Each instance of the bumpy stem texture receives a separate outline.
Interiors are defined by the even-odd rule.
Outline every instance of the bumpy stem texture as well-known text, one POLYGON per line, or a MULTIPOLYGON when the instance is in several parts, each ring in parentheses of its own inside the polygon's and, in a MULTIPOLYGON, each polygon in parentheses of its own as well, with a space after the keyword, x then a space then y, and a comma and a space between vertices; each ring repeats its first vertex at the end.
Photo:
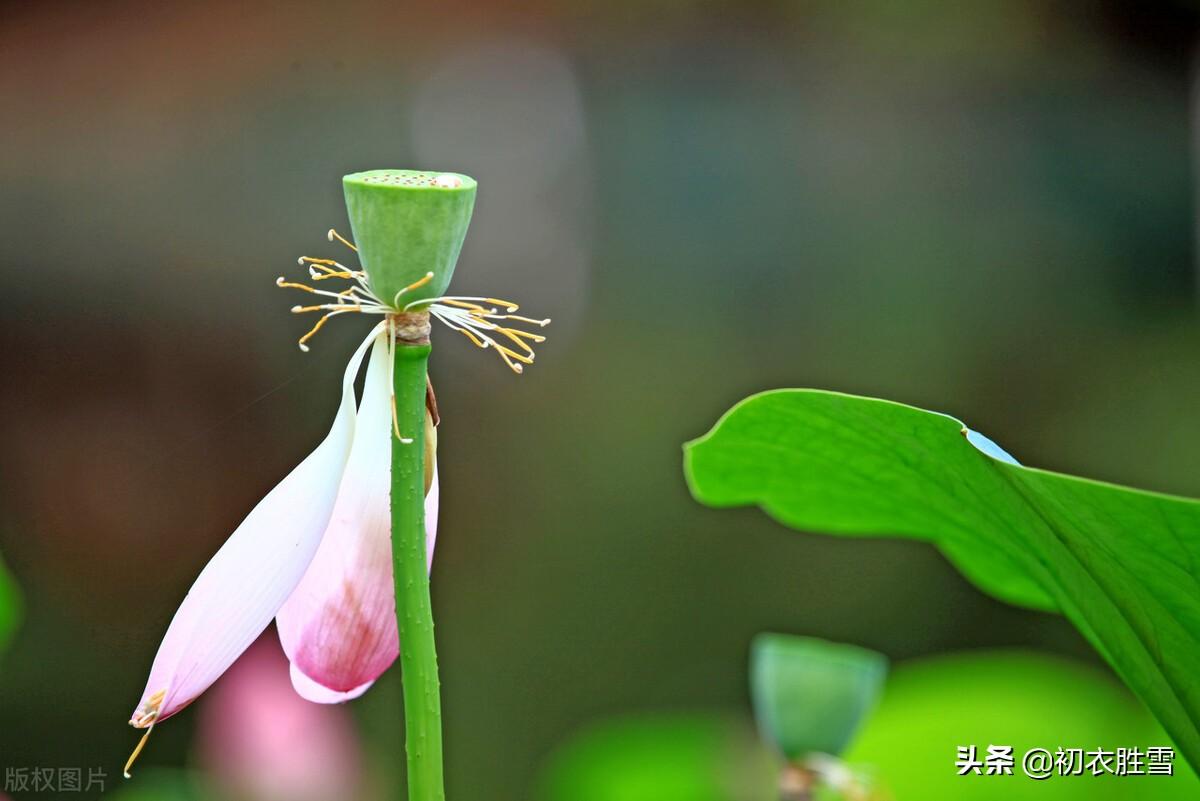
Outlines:
POLYGON ((405 722, 409 801, 444 801, 440 696, 429 580, 426 563, 424 507, 424 448, 426 377, 430 346, 397 344, 395 355, 394 388, 399 433, 412 442, 402 442, 393 433, 391 501, 393 556, 405 722))

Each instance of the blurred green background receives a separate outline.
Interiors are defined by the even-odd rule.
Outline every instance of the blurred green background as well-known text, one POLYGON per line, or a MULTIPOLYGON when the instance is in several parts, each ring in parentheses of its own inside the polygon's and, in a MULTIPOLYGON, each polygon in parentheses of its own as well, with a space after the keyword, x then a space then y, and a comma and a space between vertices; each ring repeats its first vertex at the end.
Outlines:
MULTIPOLYGON (((0 21, 1 262, 9 301, 0 309, 0 552, 23 589, 25 618, 0 666, 0 766, 105 766, 111 790, 136 736, 126 725, 160 636, 193 577, 255 501, 320 439, 336 405, 337 377, 366 323, 340 318, 302 355, 294 345, 305 323, 286 312, 297 299, 273 286, 304 255, 342 257, 323 233, 346 226, 339 176, 385 165, 462 171, 480 180, 475 217, 454 282, 457 292, 515 296, 531 314, 555 318, 536 365, 519 378, 448 330, 436 331, 433 371, 441 408, 442 519, 433 579, 444 690, 448 789, 453 798, 528 799, 549 755, 581 728, 608 716, 747 709, 745 653, 752 634, 768 628, 863 644, 901 660, 958 649, 1017 645, 1100 664, 1065 620, 1007 607, 981 596, 925 545, 793 536, 754 511, 712 512, 691 502, 682 481, 680 448, 743 395, 774 386, 814 386, 887 397, 957 415, 1028 464, 1200 496, 1200 332, 1196 312, 1192 57, 1200 16, 1190 3, 1064 2, 452 2, 433 9, 385 2, 246 4, 220 0, 203 4, 95 3, 5 4, 0 21)), ((194 766, 196 709, 157 729, 141 768, 194 766)), ((351 707, 370 731, 396 702, 385 685, 351 707)))

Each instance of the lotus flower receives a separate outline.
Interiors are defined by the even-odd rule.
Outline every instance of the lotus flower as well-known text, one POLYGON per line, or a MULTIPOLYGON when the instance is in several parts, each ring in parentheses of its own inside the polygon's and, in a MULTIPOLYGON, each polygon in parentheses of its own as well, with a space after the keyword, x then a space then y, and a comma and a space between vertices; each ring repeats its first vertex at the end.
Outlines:
MULTIPOLYGON (((518 304, 493 298, 442 295, 449 283, 473 209, 476 182, 465 175, 405 170, 372 170, 343 177, 347 207, 359 246, 330 230, 328 237, 358 254, 360 270, 327 258, 301 257, 312 284, 277 279, 277 286, 307 292, 316 302, 291 308, 294 313, 322 315, 298 343, 302 351, 329 319, 346 314, 385 316, 353 354, 344 374, 340 407, 327 438, 252 510, 198 577, 174 617, 154 660, 147 683, 130 724, 147 731, 126 764, 125 777, 155 724, 184 708, 215 682, 275 619, 295 690, 310 702, 335 703, 361 696, 400 653, 391 539, 392 434, 402 444, 414 444, 417 432, 400 432, 392 379, 398 342, 427 345, 431 317, 465 336, 478 347, 492 350, 517 374, 534 361, 533 347, 545 337, 512 325, 546 326, 550 322, 517 315, 518 304), (353 381, 368 350, 372 349, 361 404, 356 408, 353 381), (328 281, 347 281, 349 286, 339 291, 318 288, 328 281)), ((425 567, 431 564, 436 528, 438 489, 434 461, 436 413, 426 406, 423 460, 405 462, 425 465, 425 567)), ((436 689, 436 664, 431 633, 424 650, 415 646, 409 653, 427 653, 436 689)), ((403 564, 420 576, 419 549, 403 564)), ((418 381, 427 375, 422 361, 418 381)), ((419 403, 419 383, 412 393, 419 403)))
MULTIPOLYGON (((399 652, 393 581, 389 495, 392 416, 387 323, 380 323, 354 352, 344 373, 341 401, 333 425, 323 442, 255 507, 199 575, 175 615, 160 646, 131 725, 148 729, 184 708, 215 682, 275 619, 295 690, 311 702, 336 703, 360 696, 396 658, 399 652), (371 352, 361 403, 356 410, 353 382, 369 348, 371 352)), ((437 477, 432 458, 427 458, 426 502, 427 558, 432 561, 438 504, 437 477)), ((427 445, 433 446, 432 418, 426 413, 427 445)))

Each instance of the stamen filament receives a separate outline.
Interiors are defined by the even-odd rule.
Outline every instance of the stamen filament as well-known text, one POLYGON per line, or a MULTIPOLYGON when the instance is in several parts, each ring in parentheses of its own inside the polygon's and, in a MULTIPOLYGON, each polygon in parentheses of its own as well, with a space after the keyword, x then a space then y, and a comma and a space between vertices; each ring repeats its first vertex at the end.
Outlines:
POLYGON ((154 728, 154 722, 151 722, 146 731, 140 739, 124 766, 123 771, 123 775, 125 779, 130 779, 132 766, 143 750, 154 728))
POLYGON ((507 328, 506 330, 512 334, 529 340, 536 343, 541 343, 546 341, 546 337, 532 333, 513 328, 507 328))
POLYGON ((500 300, 492 298, 485 298, 484 302, 506 307, 507 312, 511 313, 516 311, 520 308, 519 305, 509 301, 500 300))
POLYGON ((329 319, 340 314, 351 312, 360 312, 362 308, 356 307, 339 310, 331 311, 322 316, 318 321, 298 342, 299 348, 304 352, 309 352, 309 348, 305 343, 317 333, 325 324, 329 319))
POLYGON ((443 299, 445 298, 439 300, 443 304, 462 308, 481 313, 485 313, 488 311, 485 307, 475 303, 471 303, 454 299, 443 299))
POLYGON ((157 720, 166 692, 165 690, 159 690, 150 696, 136 712, 130 722, 134 726, 139 728, 146 727, 146 732, 139 741, 123 768, 123 776, 127 779, 131 778, 130 769, 144 748, 157 720))
POLYGON ((366 291, 357 287, 353 287, 337 292, 326 290, 320 290, 305 284, 286 281, 281 275, 276 281, 276 285, 282 288, 290 288, 299 289, 309 293, 340 300, 352 298, 358 301, 365 301, 369 304, 373 303, 382 307, 382 304, 373 295, 369 295, 366 291))
POLYGON ((516 334, 521 333, 511 329, 498 327, 494 330, 503 335, 522 349, 528 354, 532 355, 533 351, 528 344, 521 340, 516 334))
POLYGON ((453 330, 462 333, 479 348, 485 349, 489 346, 488 342, 481 339, 469 329, 456 326, 450 323, 443 318, 439 318, 444 323, 453 330))
POLYGON ((469 329, 462 327, 451 321, 449 317, 440 313, 437 307, 430 307, 431 314, 452 330, 462 333, 472 340, 472 342, 481 348, 486 348, 487 344, 475 336, 469 329))
POLYGON ((283 276, 279 276, 276 281, 276 285, 281 288, 293 288, 315 294, 320 294, 320 291, 307 285, 293 282, 288 282, 283 276))
POLYGON ((412 444, 415 440, 410 437, 405 437, 400 433, 399 426, 397 405, 394 393, 391 398, 392 424, 393 432, 397 439, 403 444, 412 444))
POLYGON ((301 265, 310 264, 319 267, 335 267, 339 269, 347 269, 337 261, 330 259, 323 259, 312 257, 303 256, 297 260, 301 265))
POLYGON ((498 348, 498 351, 501 357, 509 368, 515 373, 520 374, 523 372, 523 368, 520 364, 513 361, 505 351, 505 349, 498 348))
POLYGON ((472 301, 481 303, 492 304, 506 307, 507 312, 515 312, 520 308, 519 305, 512 302, 488 297, 466 296, 444 296, 436 299, 437 302, 448 303, 452 301, 464 301, 468 302, 472 301))
POLYGON ((358 275, 355 273, 347 270, 342 272, 332 271, 320 274, 312 274, 311 276, 312 280, 316 281, 325 280, 333 278, 348 279, 355 279, 358 275))
MULTIPOLYGON (((547 318, 539 320, 518 315, 506 315, 499 319, 509 319, 536 325, 543 327, 550 324, 551 319, 547 318)), ((538 335, 528 334, 530 336, 536 336, 538 335)), ((540 340, 544 342, 544 337, 540 340)))
POLYGON ((338 311, 361 311, 364 307, 360 304, 322 304, 310 306, 295 306, 291 308, 292 313, 304 313, 323 310, 338 311))
POLYGON ((393 299, 393 306, 398 305, 400 296, 408 292, 419 288, 429 283, 434 278, 434 274, 431 270, 423 277, 401 289, 396 293, 393 299))
POLYGON ((507 347, 500 345, 496 345, 496 347, 500 353, 520 362, 524 364, 532 365, 534 360, 532 356, 521 354, 507 347))
POLYGON ((387 322, 389 337, 389 375, 390 399, 392 423, 392 430, 396 438, 403 444, 411 444, 413 439, 402 436, 399 426, 394 377, 396 340, 397 332, 394 318, 389 316, 387 322))
POLYGON ((356 253, 359 251, 355 246, 344 238, 333 229, 332 228, 327 232, 327 237, 330 242, 334 241, 335 239, 356 253))

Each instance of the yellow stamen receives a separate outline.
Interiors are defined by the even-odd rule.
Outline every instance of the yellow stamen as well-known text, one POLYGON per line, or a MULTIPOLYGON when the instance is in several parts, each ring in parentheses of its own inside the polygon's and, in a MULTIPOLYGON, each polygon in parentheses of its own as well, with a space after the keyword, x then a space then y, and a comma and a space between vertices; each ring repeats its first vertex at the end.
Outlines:
POLYGON ((305 343, 319 331, 331 317, 346 312, 361 312, 361 307, 348 307, 343 310, 331 311, 322 316, 314 326, 303 336, 299 339, 298 344, 301 350, 305 352, 309 350, 305 343))
POLYGON ((333 229, 331 228, 328 232, 327 237, 332 243, 335 239, 353 251, 357 253, 357 249, 354 245, 344 238, 333 229))
POLYGON ((513 302, 491 298, 485 298, 483 302, 494 304, 505 307, 509 313, 517 311, 520 307, 513 302))
MULTIPOLYGON (((490 297, 450 297, 414 300, 402 306, 400 297, 430 284, 435 274, 430 272, 396 292, 390 304, 375 295, 368 284, 366 271, 350 269, 336 260, 304 256, 298 261, 309 268, 309 276, 312 282, 335 278, 353 281, 354 285, 340 292, 325 291, 306 284, 286 281, 282 275, 276 282, 279 287, 297 289, 331 299, 325 303, 292 307, 294 313, 326 312, 298 342, 301 351, 309 351, 306 343, 316 335, 332 316, 348 312, 391 314, 393 310, 428 309, 443 322, 466 337, 479 349, 493 348, 508 367, 520 374, 524 365, 534 363, 534 352, 529 343, 543 343, 545 336, 500 324, 501 321, 544 327, 550 323, 549 319, 536 319, 514 314, 520 307, 516 302, 490 297)), ((337 241, 357 253, 357 247, 334 229, 329 229, 327 236, 330 242, 337 241)), ((403 442, 413 441, 401 434, 393 398, 392 425, 394 435, 403 442)))
POLYGON ((528 354, 533 355, 533 350, 526 343, 515 335, 519 333, 513 329, 498 327, 493 330, 509 339, 528 354))
POLYGON ((398 306, 400 296, 406 293, 419 288, 429 283, 434 278, 434 273, 431 271, 426 273, 423 277, 401 289, 396 293, 393 299, 393 306, 398 306))
POLYGON ((157 720, 166 692, 165 690, 160 690, 150 696, 134 715, 131 724, 138 728, 146 727, 146 731, 138 743, 124 766, 123 775, 126 779, 131 778, 130 769, 144 748, 157 720))
MULTIPOLYGON (((547 318, 540 320, 517 315, 513 315, 506 315, 501 319, 508 319, 540 326, 540 327, 544 327, 550 324, 551 320, 547 318)), ((531 334, 527 334, 530 336, 535 336, 531 334)), ((524 334, 527 332, 519 332, 524 334)))
POLYGON ((472 332, 468 329, 463 328, 459 331, 464 334, 473 344, 482 349, 486 349, 489 345, 479 338, 472 332))
POLYGON ((130 769, 144 748, 154 727, 153 721, 147 728, 147 730, 139 741, 126 763, 123 770, 123 776, 127 779, 131 778, 130 769))
MULTIPOLYGON (((549 324, 549 320, 538 320, 497 313, 496 309, 488 309, 471 302, 453 298, 434 301, 439 306, 466 310, 465 318, 456 313, 442 318, 452 329, 461 333, 477 346, 484 349, 492 347, 511 370, 522 373, 522 364, 533 364, 534 352, 528 342, 538 343, 546 341, 544 336, 497 324, 497 320, 516 319, 538 325, 549 324), (517 349, 499 344, 497 337, 503 337, 517 349)), ((495 299, 487 299, 502 305, 514 305, 495 299)))
POLYGON ((520 375, 523 371, 523 368, 520 364, 513 361, 508 354, 507 349, 498 346, 497 349, 501 357, 512 371, 520 375))
POLYGON ((395 436, 402 444, 411 444, 414 440, 411 438, 407 438, 402 435, 399 429, 396 398, 393 392, 391 396, 392 430, 395 436))
POLYGON ((453 306, 466 309, 470 311, 483 314, 489 312, 485 307, 475 303, 456 300, 448 300, 444 299, 439 302, 445 305, 453 306))
POLYGON ((547 341, 544 336, 512 328, 504 329, 512 334, 529 340, 536 343, 541 343, 547 341))
POLYGON ((300 257, 299 262, 302 264, 309 263, 319 268, 323 267, 336 268, 340 269, 344 267, 338 262, 334 260, 311 257, 303 256, 305 257, 300 257))
POLYGON ((500 353, 524 364, 533 364, 533 356, 529 355, 524 355, 502 345, 498 344, 495 346, 500 353))
POLYGON ((282 276, 277 279, 276 283, 277 287, 299 289, 310 293, 317 294, 317 290, 314 288, 307 285, 293 282, 288 282, 282 276))

